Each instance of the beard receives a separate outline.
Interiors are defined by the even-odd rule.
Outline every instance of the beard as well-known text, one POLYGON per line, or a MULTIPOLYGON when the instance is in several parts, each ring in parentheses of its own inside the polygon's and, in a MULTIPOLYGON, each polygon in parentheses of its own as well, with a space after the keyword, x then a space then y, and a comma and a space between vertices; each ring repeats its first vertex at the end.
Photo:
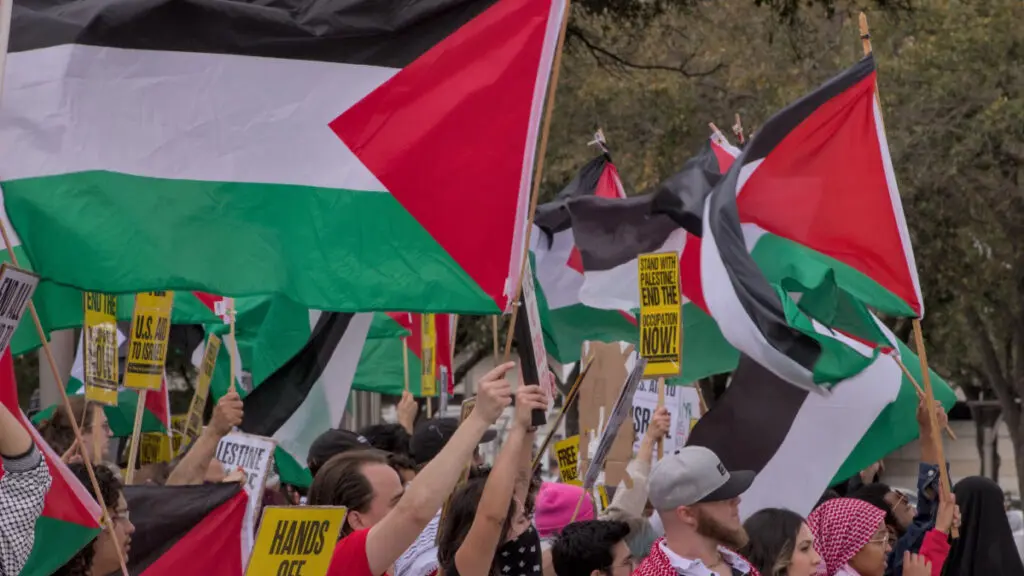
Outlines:
POLYGON ((743 547, 748 543, 749 539, 748 535, 742 525, 735 528, 729 528, 719 521, 702 510, 698 506, 697 510, 697 524, 696 531, 700 535, 717 542, 721 545, 733 550, 737 550, 743 547))

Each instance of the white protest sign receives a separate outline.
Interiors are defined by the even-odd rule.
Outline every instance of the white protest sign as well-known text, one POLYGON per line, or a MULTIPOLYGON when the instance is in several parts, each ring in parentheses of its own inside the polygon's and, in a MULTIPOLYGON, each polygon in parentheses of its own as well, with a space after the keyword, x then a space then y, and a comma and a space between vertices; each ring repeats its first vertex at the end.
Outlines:
POLYGON ((0 355, 6 351, 25 310, 39 282, 39 277, 26 271, 5 263, 0 268, 0 355))
POLYGON ((225 473, 229 474, 238 468, 244 470, 246 477, 244 488, 248 496, 248 507, 244 521, 245 551, 244 557, 248 558, 252 549, 256 514, 259 510, 266 480, 272 464, 274 451, 276 444, 272 439, 238 432, 234 432, 222 438, 217 447, 216 458, 223 464, 225 473))
POLYGON ((522 280, 522 294, 525 305, 533 351, 540 385, 548 394, 549 402, 555 398, 556 390, 553 374, 547 367, 547 355, 544 343, 543 331, 536 296, 534 284, 534 277, 530 263, 527 259, 522 280))
MULTIPOLYGON (((699 400, 694 388, 686 386, 665 386, 665 406, 669 411, 671 420, 669 433, 665 440, 665 451, 672 451, 682 448, 685 444, 693 424, 699 417, 699 400)), ((635 436, 633 451, 637 453, 658 404, 658 390, 657 379, 641 381, 633 400, 633 425, 635 436)))

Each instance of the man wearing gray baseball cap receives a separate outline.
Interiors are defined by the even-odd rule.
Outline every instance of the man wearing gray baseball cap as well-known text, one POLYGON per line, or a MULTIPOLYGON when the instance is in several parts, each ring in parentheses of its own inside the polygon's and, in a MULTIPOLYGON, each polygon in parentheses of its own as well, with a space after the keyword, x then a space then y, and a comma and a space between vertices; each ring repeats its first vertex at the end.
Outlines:
POLYGON ((747 543, 747 535, 740 520, 738 508, 740 497, 753 482, 756 473, 749 471, 728 471, 711 449, 697 446, 687 446, 665 457, 653 466, 648 481, 649 499, 665 528, 665 538, 655 543, 650 554, 635 572, 633 576, 760 576, 756 569, 735 551, 747 543))

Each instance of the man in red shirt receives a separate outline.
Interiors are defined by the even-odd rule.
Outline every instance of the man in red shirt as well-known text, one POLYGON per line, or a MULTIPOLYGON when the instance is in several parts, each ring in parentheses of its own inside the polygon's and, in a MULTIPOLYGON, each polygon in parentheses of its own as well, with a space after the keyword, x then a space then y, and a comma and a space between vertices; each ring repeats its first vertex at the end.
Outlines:
POLYGON ((503 377, 515 364, 510 362, 499 366, 487 373, 478 384, 477 401, 472 413, 459 427, 438 455, 426 465, 404 491, 400 478, 381 453, 374 451, 355 451, 332 458, 318 472, 309 491, 309 505, 346 506, 349 512, 342 530, 343 537, 336 546, 327 576, 382 576, 415 540, 436 514, 455 487, 466 463, 470 461, 477 446, 484 435, 511 403, 511 386, 503 377))

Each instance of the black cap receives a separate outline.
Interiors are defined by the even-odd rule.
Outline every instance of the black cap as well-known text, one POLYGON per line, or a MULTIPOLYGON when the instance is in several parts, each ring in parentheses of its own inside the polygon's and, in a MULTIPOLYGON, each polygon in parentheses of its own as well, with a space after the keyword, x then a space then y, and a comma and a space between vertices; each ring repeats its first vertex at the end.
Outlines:
MULTIPOLYGON (((417 465, 422 465, 433 459, 444 447, 455 432, 459 425, 459 421, 454 418, 436 418, 420 422, 415 428, 410 443, 410 447, 413 458, 417 465)), ((479 443, 490 442, 496 438, 497 432, 489 428, 484 434, 479 443)))
POLYGON ((317 437, 310 446, 307 458, 307 463, 311 473, 315 476, 320 467, 332 457, 356 449, 367 449, 372 448, 367 439, 361 435, 351 431, 339 429, 330 429, 317 437))

